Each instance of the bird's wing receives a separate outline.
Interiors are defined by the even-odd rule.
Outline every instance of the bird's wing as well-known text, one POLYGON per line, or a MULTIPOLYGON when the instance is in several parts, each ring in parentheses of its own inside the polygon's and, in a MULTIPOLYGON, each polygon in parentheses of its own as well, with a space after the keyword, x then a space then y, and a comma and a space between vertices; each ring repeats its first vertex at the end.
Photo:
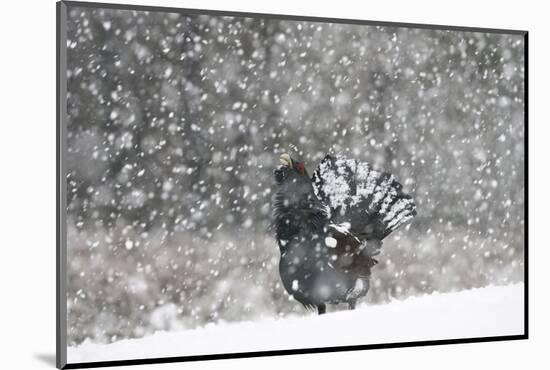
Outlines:
POLYGON ((325 241, 325 247, 331 263, 337 269, 353 273, 360 276, 369 276, 371 267, 378 263, 373 257, 380 253, 381 243, 372 240, 370 241, 362 240, 354 234, 350 232, 348 223, 340 224, 331 224, 327 226, 325 241))
POLYGON ((393 175, 374 169, 367 163, 344 157, 327 155, 315 171, 312 178, 313 187, 315 195, 330 209, 332 221, 336 224, 349 223, 351 232, 361 240, 381 240, 402 225, 410 221, 416 214, 416 205, 410 196, 402 192, 402 186, 393 175))

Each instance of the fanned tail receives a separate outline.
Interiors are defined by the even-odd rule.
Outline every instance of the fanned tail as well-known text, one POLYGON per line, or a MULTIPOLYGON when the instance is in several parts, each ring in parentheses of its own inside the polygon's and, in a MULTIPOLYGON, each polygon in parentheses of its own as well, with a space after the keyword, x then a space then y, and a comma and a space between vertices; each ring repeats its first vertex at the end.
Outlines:
POLYGON ((327 155, 313 174, 314 191, 318 198, 330 208, 335 222, 351 221, 353 231, 366 239, 373 238, 381 240, 401 226, 410 221, 416 214, 416 206, 411 196, 402 193, 402 186, 393 175, 372 168, 369 164, 340 156, 334 157, 327 155))

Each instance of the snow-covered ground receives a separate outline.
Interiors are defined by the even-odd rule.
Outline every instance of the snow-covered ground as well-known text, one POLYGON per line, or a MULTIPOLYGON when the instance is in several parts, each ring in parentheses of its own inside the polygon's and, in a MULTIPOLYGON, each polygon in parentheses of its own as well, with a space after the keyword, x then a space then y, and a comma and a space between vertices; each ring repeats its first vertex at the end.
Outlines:
POLYGON ((86 342, 77 347, 69 347, 68 352, 69 363, 194 355, 291 349, 428 340, 466 338, 523 334, 524 287, 522 283, 499 287, 490 287, 454 293, 434 294, 373 306, 361 305, 354 311, 345 311, 330 313, 323 316, 296 317, 208 326, 199 329, 177 332, 159 332, 141 339, 123 340, 110 344, 97 344, 86 342))

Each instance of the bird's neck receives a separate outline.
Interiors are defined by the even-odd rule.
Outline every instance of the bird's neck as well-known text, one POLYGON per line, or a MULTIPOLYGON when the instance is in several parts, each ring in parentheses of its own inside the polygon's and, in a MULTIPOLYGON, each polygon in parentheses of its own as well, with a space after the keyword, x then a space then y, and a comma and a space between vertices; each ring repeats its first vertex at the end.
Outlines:
POLYGON ((282 252, 285 248, 286 244, 294 238, 301 234, 309 232, 316 233, 322 230, 327 221, 325 215, 320 210, 309 208, 304 209, 300 208, 284 207, 278 209, 276 213, 276 235, 282 252))

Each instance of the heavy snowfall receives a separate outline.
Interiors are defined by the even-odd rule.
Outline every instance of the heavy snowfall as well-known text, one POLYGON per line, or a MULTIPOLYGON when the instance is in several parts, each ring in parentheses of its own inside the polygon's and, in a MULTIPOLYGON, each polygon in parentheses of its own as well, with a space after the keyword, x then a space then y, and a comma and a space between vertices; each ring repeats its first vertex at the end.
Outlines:
MULTIPOLYGON (((405 320, 391 310, 415 304, 416 296, 435 294, 421 305, 440 325, 446 322, 436 308, 466 307, 462 317, 492 318, 487 308, 501 310, 498 292, 506 291, 513 303, 501 321, 469 332, 448 330, 449 335, 488 336, 521 331, 524 264, 524 45, 522 36, 515 35, 248 18, 70 7, 68 12, 67 69, 67 163, 68 343, 72 348, 79 345, 130 344, 137 338, 160 340, 173 330, 192 339, 219 326, 240 331, 239 323, 272 322, 306 326, 350 320, 381 325, 380 329, 357 339, 371 342, 398 341, 423 335, 413 330, 437 330, 410 326, 414 332, 400 332, 394 324, 405 320), (274 166, 283 151, 303 161, 311 174, 326 153, 343 154, 394 174, 415 201, 418 214, 410 224, 387 237, 372 273, 370 290, 355 312, 329 312, 324 318, 315 318, 283 290, 278 271, 279 251, 271 229, 274 166), (394 327, 388 335, 381 329, 394 327)), ((85 351, 69 350, 69 361, 86 360, 85 351)), ((445 334, 433 331, 433 340, 445 334)))

